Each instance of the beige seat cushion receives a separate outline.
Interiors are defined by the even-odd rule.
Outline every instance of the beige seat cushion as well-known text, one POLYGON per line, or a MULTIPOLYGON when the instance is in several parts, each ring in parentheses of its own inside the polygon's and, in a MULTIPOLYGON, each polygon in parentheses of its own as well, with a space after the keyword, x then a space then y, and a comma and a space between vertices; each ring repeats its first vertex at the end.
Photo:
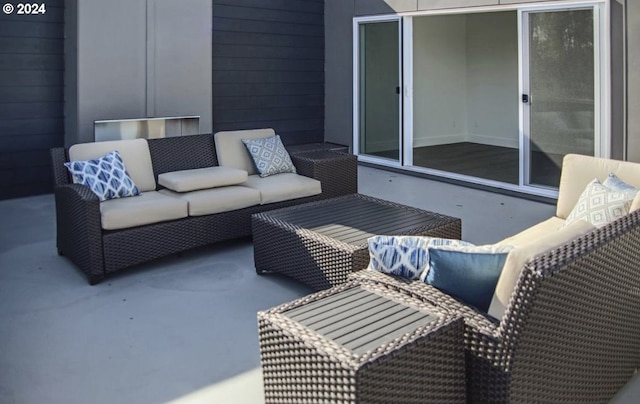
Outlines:
POLYGON ((265 129, 244 130, 232 131, 224 131, 215 133, 214 139, 219 166, 231 167, 243 170, 252 175, 257 173, 252 159, 245 145, 243 144, 242 139, 254 139, 265 138, 275 136, 275 131, 270 128, 265 129))
POLYGON ((136 186, 141 192, 152 191, 156 190, 156 183, 150 154, 147 141, 144 139, 134 139, 130 140, 125 140, 84 143, 74 145, 69 148, 69 157, 71 161, 81 161, 95 159, 100 157, 112 151, 117 150, 122 158, 126 169, 136 186))
POLYGON ((520 244, 510 252, 507 258, 501 274, 496 286, 488 312, 488 314, 498 319, 502 319, 517 282, 522 272, 524 265, 529 261, 537 257, 563 245, 595 229, 596 227, 584 221, 577 221, 563 228, 540 237, 531 238, 529 242, 520 244))
POLYGON ((158 176, 158 183, 163 186, 176 192, 185 192, 240 184, 246 181, 248 175, 246 171, 234 168, 217 166, 219 167, 212 167, 163 173, 158 176))
POLYGON ((623 181, 640 189, 640 164, 636 163, 613 160, 573 154, 569 154, 564 157, 561 174, 556 216, 563 219, 566 219, 574 207, 585 188, 592 180, 596 178, 602 183, 610 173, 614 173, 623 181))
POLYGON ((138 196, 108 200, 100 203, 102 228, 106 230, 115 230, 156 223, 178 219, 187 217, 188 209, 187 202, 176 198, 172 198, 155 191, 143 192, 138 196))
POLYGON ((565 220, 555 217, 551 217, 551 218, 530 227, 520 232, 497 243, 503 245, 511 245, 515 247, 532 242, 555 232, 564 226, 565 220))
POLYGON ((190 216, 198 216, 226 212, 244 208, 260 204, 260 192, 254 189, 242 186, 229 186, 195 191, 184 193, 177 193, 166 189, 159 191, 162 194, 188 202, 188 212, 190 216))
POLYGON ((261 197, 261 205, 316 195, 322 193, 321 184, 318 180, 292 173, 282 173, 263 178, 258 175, 250 175, 247 181, 243 185, 260 191, 261 197))

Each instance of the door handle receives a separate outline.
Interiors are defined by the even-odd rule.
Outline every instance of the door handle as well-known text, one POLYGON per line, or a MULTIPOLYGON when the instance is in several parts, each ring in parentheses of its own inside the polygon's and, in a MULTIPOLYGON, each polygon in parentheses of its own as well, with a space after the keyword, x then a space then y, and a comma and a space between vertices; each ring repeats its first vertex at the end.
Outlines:
POLYGON ((522 101, 523 103, 528 104, 530 102, 530 98, 528 94, 522 94, 522 101))
POLYGON ((400 92, 400 87, 398 86, 396 86, 395 90, 396 94, 398 94, 399 96, 400 92))

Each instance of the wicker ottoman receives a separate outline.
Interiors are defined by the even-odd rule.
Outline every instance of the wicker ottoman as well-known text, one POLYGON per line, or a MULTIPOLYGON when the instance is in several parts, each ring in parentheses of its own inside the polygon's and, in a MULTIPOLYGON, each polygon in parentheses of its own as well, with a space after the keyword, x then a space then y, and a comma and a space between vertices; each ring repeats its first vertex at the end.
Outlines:
POLYGON ((256 273, 273 272, 282 273, 306 284, 317 290, 325 289, 345 282, 349 273, 366 267, 369 260, 367 238, 376 235, 420 235, 459 239, 461 235, 461 219, 426 211, 359 194, 344 196, 256 214, 252 215, 252 230, 256 273))
POLYGON ((464 328, 462 319, 415 298, 387 289, 382 285, 360 284, 356 281, 349 282, 258 314, 260 348, 266 403, 464 403, 466 398, 464 344, 464 328))

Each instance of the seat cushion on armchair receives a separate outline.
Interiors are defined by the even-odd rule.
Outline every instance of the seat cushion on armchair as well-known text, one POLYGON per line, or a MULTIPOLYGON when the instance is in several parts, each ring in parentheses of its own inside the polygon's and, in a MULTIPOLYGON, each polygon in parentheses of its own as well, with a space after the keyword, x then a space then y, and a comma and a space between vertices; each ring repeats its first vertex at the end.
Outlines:
POLYGON ((231 167, 243 170, 252 175, 257 173, 254 163, 246 147, 241 139, 258 139, 271 137, 275 136, 275 131, 270 128, 265 129, 244 130, 230 131, 223 131, 215 133, 214 139, 219 166, 231 167))
POLYGON ((261 192, 261 205, 321 194, 322 190, 320 181, 307 177, 291 173, 283 173, 262 178, 258 175, 250 175, 247 180, 243 185, 261 192))
POLYGON ((178 193, 165 189, 158 192, 188 202, 188 210, 189 216, 199 216, 226 212, 244 208, 260 204, 260 192, 254 189, 242 186, 228 186, 183 193, 178 193))
POLYGON ((614 173, 619 178, 623 181, 637 188, 640 188, 640 164, 636 163, 572 154, 567 154, 563 160, 557 206, 556 216, 562 219, 566 219, 574 207, 587 185, 595 178, 602 182, 606 180, 610 173, 614 173))
POLYGON ((498 281, 489 307, 488 314, 498 319, 502 319, 506 309, 525 264, 529 261, 539 256, 555 249, 594 230, 596 227, 585 221, 577 221, 567 226, 539 237, 531 237, 528 242, 523 241, 510 251, 498 281))
POLYGON ((107 141, 101 142, 83 143, 72 145, 69 149, 69 157, 70 161, 89 160, 96 159, 110 152, 117 150, 123 161, 127 171, 138 189, 142 192, 151 191, 155 191, 156 185, 150 153, 147 141, 144 139, 134 139, 130 140, 107 141))
POLYGON ((150 191, 142 193, 136 197, 108 200, 100 203, 101 221, 103 230, 115 230, 128 228, 173 220, 187 217, 188 213, 188 204, 186 201, 164 195, 155 191, 150 191))
POLYGON ((216 166, 212 167, 163 173, 158 176, 158 183, 163 186, 175 192, 187 192, 212 188, 221 187, 240 184, 246 181, 248 176, 246 171, 229 167, 216 166))
POLYGON ((539 223, 524 230, 497 243, 503 245, 511 245, 515 247, 528 244, 541 238, 554 233, 564 226, 565 220, 555 217, 551 217, 551 218, 539 223))

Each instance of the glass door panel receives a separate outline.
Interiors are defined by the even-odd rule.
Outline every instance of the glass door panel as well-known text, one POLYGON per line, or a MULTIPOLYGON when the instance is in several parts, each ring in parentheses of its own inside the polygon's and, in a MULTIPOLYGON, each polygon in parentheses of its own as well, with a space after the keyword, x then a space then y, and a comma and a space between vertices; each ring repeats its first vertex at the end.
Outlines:
POLYGON ((393 21, 361 23, 359 29, 359 153, 382 158, 400 161, 400 149, 401 129, 400 120, 401 102, 400 91, 401 85, 399 21, 393 21))
POLYGON ((584 9, 528 12, 524 14, 525 28, 525 49, 527 49, 528 66, 525 70, 524 94, 522 100, 524 104, 525 142, 524 164, 525 168, 524 184, 532 186, 558 188, 562 158, 569 153, 594 155, 595 134, 595 59, 594 10, 584 9))

